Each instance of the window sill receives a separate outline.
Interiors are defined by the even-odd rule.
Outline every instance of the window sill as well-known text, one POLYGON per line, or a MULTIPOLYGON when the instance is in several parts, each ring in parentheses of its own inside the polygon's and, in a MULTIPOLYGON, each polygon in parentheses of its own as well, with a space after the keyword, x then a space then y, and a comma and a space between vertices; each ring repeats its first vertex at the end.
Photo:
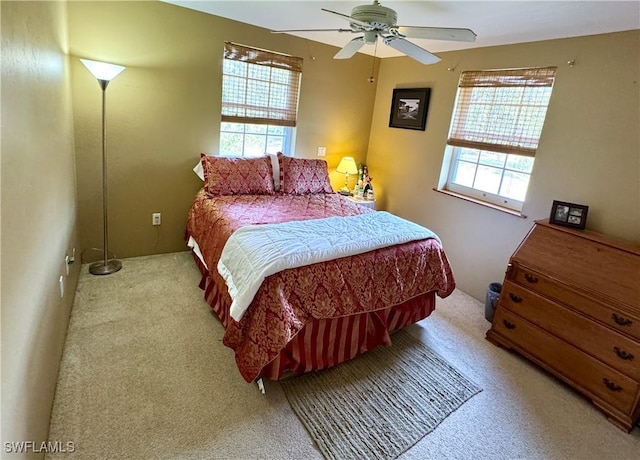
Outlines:
POLYGON ((499 211, 521 218, 528 218, 524 215, 521 212, 483 201, 464 195, 454 192, 447 190, 434 188, 433 190, 440 193, 461 199, 499 211))

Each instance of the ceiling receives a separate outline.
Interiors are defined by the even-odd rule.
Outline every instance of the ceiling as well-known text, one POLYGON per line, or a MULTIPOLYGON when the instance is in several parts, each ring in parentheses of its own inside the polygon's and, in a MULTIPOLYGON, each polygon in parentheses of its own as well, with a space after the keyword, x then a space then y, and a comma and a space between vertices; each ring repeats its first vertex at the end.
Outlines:
MULTIPOLYGON (((399 25, 411 26, 458 27, 472 29, 477 35, 477 41, 470 43, 416 39, 410 39, 413 43, 435 53, 476 47, 482 47, 606 33, 640 28, 640 1, 450 1, 430 1, 382 0, 381 4, 396 11, 399 25)), ((160 0, 166 2, 272 30, 332 28, 349 28, 348 21, 320 9, 324 8, 348 15, 354 6, 372 4, 370 0, 351 1, 279 0, 266 1, 176 0, 160 0)), ((328 32, 299 32, 292 35, 327 44, 341 47, 359 34, 328 32)), ((400 52, 386 46, 377 46, 376 55, 380 58, 402 56, 400 52)), ((365 45, 359 52, 374 55, 375 45, 365 45)))

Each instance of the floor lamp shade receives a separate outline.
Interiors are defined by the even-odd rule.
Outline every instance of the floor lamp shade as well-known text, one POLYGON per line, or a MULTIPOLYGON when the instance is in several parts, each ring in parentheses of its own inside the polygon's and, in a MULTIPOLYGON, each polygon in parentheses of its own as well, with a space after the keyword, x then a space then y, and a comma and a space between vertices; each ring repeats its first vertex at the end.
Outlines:
POLYGON ((96 275, 107 275, 116 272, 122 268, 122 262, 116 259, 109 259, 108 254, 108 238, 107 175, 107 155, 106 132, 106 90, 108 83, 126 68, 118 65, 84 59, 80 59, 81 61, 97 80, 102 91, 102 184, 103 206, 103 260, 91 264, 89 268, 90 273, 96 275))
POLYGON ((80 59, 81 61, 93 75, 96 79, 110 81, 123 71, 126 68, 123 66, 112 64, 84 59, 80 59))

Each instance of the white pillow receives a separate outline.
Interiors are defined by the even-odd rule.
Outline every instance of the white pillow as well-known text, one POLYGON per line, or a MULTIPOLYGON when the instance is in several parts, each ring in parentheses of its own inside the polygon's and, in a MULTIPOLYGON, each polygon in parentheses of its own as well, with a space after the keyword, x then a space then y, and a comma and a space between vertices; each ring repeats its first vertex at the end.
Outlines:
POLYGON ((202 163, 200 160, 195 167, 194 166, 193 170, 198 177, 203 181, 205 180, 204 175, 204 173, 202 163))
MULTIPOLYGON (((276 154, 267 153, 269 154, 266 154, 270 157, 272 166, 272 172, 274 183, 274 187, 275 191, 279 191, 280 187, 280 179, 279 162, 276 154)), ((203 167, 201 162, 199 161, 193 169, 194 173, 203 181, 205 180, 204 175, 203 167)))
POLYGON ((274 182, 274 189, 276 192, 280 190, 280 168, 278 159, 277 154, 273 154, 269 153, 266 155, 269 155, 271 159, 272 167, 272 171, 274 182))

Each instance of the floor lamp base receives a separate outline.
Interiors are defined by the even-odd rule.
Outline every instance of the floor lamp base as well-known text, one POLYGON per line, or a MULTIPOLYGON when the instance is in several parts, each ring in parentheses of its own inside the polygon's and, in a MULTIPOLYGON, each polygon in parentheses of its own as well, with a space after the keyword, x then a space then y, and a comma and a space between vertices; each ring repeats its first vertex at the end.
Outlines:
POLYGON ((107 275, 118 271, 122 268, 122 264, 120 260, 112 259, 108 260, 106 264, 102 261, 96 262, 90 265, 89 272, 94 275, 107 275))

